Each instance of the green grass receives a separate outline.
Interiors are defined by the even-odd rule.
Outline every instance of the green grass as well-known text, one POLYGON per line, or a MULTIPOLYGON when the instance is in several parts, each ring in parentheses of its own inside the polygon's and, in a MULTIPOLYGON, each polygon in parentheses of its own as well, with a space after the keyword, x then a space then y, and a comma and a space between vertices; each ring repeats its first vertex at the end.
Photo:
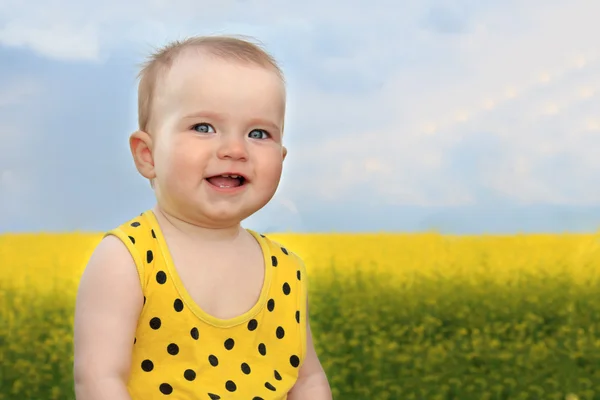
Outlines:
POLYGON ((481 282, 476 285, 438 280, 418 280, 407 288, 394 286, 394 280, 364 276, 346 277, 337 274, 335 282, 325 280, 314 284, 312 315, 318 350, 330 378, 335 398, 346 399, 564 399, 569 394, 575 394, 581 399, 600 399, 600 287, 579 287, 566 279, 536 280, 533 276, 514 287, 500 287, 492 282, 481 282))
MULTIPOLYGON (((600 287, 592 285, 576 285, 566 278, 528 278, 511 287, 501 287, 492 282, 480 282, 476 285, 467 282, 445 281, 441 278, 418 279, 408 286, 400 286, 392 277, 340 274, 317 268, 311 277, 310 307, 313 333, 318 352, 329 377, 335 399, 432 399, 512 399, 565 399, 566 394, 575 394, 580 399, 600 399, 600 287)), ((35 296, 0 288, 0 399, 22 400, 73 399, 72 360, 72 320, 74 301, 71 295, 52 293, 35 296)))

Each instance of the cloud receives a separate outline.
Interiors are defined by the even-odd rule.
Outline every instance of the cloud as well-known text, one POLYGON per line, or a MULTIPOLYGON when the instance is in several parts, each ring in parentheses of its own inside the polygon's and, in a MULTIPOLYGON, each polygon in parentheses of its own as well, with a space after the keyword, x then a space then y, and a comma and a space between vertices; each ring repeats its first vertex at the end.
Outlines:
MULTIPOLYGON (((126 66, 133 77, 132 64, 154 46, 192 33, 240 33, 258 36, 280 60, 288 77, 290 101, 285 140, 290 150, 273 214, 286 213, 286 226, 307 224, 288 204, 301 208, 305 202, 343 202, 361 207, 416 205, 432 207, 499 203, 522 204, 541 203, 583 205, 600 201, 600 190, 596 184, 600 162, 594 151, 600 144, 600 107, 600 54, 595 43, 600 27, 595 21, 600 5, 583 0, 518 1, 412 0, 400 3, 385 0, 377 3, 355 0, 284 2, 261 0, 205 2, 191 1, 74 2, 69 0, 20 2, 8 0, 0 3, 0 43, 13 49, 26 48, 52 61, 55 73, 43 97, 40 93, 41 82, 0 85, 0 103, 12 109, 40 95, 42 100, 27 105, 21 112, 38 113, 36 106, 51 108, 35 116, 39 125, 25 126, 13 117, 2 135, 13 137, 13 150, 32 148, 31 153, 44 154, 45 146, 65 147, 73 141, 69 161, 85 165, 103 188, 128 187, 135 173, 113 184, 108 175, 117 173, 101 155, 90 155, 76 139, 82 124, 107 141, 97 152, 116 148, 125 136, 102 134, 114 130, 122 133, 124 124, 134 121, 133 110, 120 111, 133 103, 133 80, 115 71, 126 66), (52 130, 63 133, 55 143, 45 137, 43 124, 52 119, 52 130), (76 61, 96 64, 88 69, 71 69, 76 61), (107 115, 121 113, 110 122, 123 125, 109 125, 107 115), (118 104, 101 106, 118 98, 118 104)), ((21 172, 12 160, 10 170, 17 176, 36 178, 36 174, 21 172)), ((84 177, 67 177, 64 185, 84 185, 84 177)), ((81 199, 88 202, 98 193, 90 190, 81 199)), ((261 223, 274 224, 275 219, 265 219, 261 223)))
POLYGON ((100 55, 98 39, 98 33, 92 29, 70 29, 59 24, 41 27, 24 26, 13 22, 8 22, 0 31, 0 44, 7 46, 19 46, 28 47, 42 55, 65 60, 71 60, 94 61, 98 59, 100 55))
MULTIPOLYGON (((389 61, 397 68, 381 78, 382 84, 359 96, 303 89, 298 95, 296 114, 319 115, 312 124, 296 121, 320 132, 318 146, 299 129, 293 132, 302 138, 293 143, 300 147, 296 162, 308 161, 311 179, 302 179, 301 171, 295 171, 297 193, 314 190, 324 199, 340 199, 366 192, 386 202, 401 204, 442 205, 470 204, 488 201, 504 201, 526 204, 540 202, 581 205, 600 201, 600 191, 592 189, 600 160, 592 155, 600 143, 600 137, 594 134, 600 126, 595 110, 600 106, 598 56, 594 39, 600 32, 593 16, 600 6, 581 1, 553 3, 534 2, 481 12, 461 20, 464 27, 447 36, 444 29, 434 29, 413 38, 421 56, 408 61, 389 61)), ((372 46, 383 52, 391 40, 372 46)), ((377 71, 378 59, 371 58, 373 69, 377 71)), ((356 80, 364 76, 356 71, 356 80)))
POLYGON ((58 0, 51 2, 35 0, 26 3, 16 0, 5 0, 0 5, 0 44, 12 47, 25 47, 53 59, 69 61, 98 62, 104 61, 112 51, 131 41, 152 42, 164 39, 167 25, 171 34, 177 34, 182 20, 186 20, 190 26, 193 19, 196 27, 206 23, 198 18, 218 19, 224 16, 235 2, 228 0, 213 2, 203 2, 184 0, 168 2, 160 0, 152 1, 134 0, 125 2, 114 0, 107 0, 103 2, 88 0, 77 1, 67 0, 58 0))
POLYGON ((375 8, 371 2, 360 0, 332 0, 325 3, 314 0, 299 2, 264 0, 249 0, 245 1, 225 0, 217 2, 191 0, 155 1, 134 0, 126 2, 111 0, 100 2, 89 0, 57 0, 50 3, 42 0, 33 0, 26 3, 16 0, 4 0, 0 5, 0 43, 9 46, 24 46, 54 59, 90 61, 102 59, 113 50, 131 42, 148 45, 189 34, 240 31, 261 36, 275 42, 277 38, 288 39, 286 33, 306 35, 311 40, 318 34, 318 40, 294 42, 301 47, 308 43, 318 52, 337 53, 341 41, 349 49, 369 50, 374 40, 390 46, 390 38, 399 43, 397 35, 414 35, 420 26, 439 31, 460 29, 472 10, 478 11, 487 8, 480 4, 475 6, 462 2, 456 6, 437 0, 411 0, 403 2, 400 10, 397 3, 390 0, 380 0, 375 8), (340 39, 333 42, 328 40, 331 35, 340 39))

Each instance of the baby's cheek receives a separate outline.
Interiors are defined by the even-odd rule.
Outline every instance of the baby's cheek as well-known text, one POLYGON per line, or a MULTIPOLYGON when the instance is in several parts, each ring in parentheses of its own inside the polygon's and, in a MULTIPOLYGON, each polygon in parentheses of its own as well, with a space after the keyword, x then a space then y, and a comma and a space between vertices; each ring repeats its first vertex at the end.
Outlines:
POLYGON ((157 157, 155 167, 157 177, 163 189, 172 195, 181 195, 185 192, 185 188, 190 186, 190 181, 195 175, 197 180, 202 171, 198 171, 193 165, 194 165, 186 151, 176 151, 178 152, 164 153, 157 157))
POLYGON ((265 157, 259 161, 258 170, 261 175, 265 181, 265 184, 271 185, 272 184, 277 184, 277 183, 281 176, 282 170, 282 166, 281 161, 275 157, 271 156, 269 157, 265 157))
POLYGON ((202 152, 191 145, 186 146, 183 142, 181 145, 173 148, 168 157, 168 168, 174 173, 182 174, 180 173, 202 174, 203 170, 202 169, 205 163, 203 159, 202 152))

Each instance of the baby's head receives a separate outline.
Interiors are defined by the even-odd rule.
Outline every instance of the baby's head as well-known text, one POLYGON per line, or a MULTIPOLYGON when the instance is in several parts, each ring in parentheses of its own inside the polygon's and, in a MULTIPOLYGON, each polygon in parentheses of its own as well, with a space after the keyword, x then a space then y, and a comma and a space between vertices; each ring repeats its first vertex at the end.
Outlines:
POLYGON ((153 54, 141 70, 138 94, 138 110, 139 130, 131 135, 130 144, 138 172, 151 181, 159 204, 163 210, 178 218, 209 227, 223 227, 238 223, 265 206, 275 193, 281 176, 282 164, 287 152, 282 142, 286 102, 286 95, 283 74, 272 57, 258 46, 246 40, 223 36, 194 37, 185 41, 172 43, 153 54))

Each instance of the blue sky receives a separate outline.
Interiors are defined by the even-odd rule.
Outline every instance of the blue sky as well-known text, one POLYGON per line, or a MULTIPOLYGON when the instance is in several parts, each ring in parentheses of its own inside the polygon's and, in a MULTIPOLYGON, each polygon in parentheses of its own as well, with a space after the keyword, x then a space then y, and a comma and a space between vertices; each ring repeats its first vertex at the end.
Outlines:
POLYGON ((289 152, 280 189, 271 204, 247 221, 248 227, 264 231, 419 231, 433 229, 449 233, 485 233, 595 231, 600 224, 600 57, 598 14, 600 3, 582 0, 412 0, 244 1, 161 0, 149 1, 1 0, 0 5, 0 232, 107 230, 154 204, 153 192, 135 169, 128 150, 127 136, 136 128, 136 67, 154 47, 189 35, 223 33, 253 35, 279 59, 289 82, 289 108, 285 140, 289 152))

